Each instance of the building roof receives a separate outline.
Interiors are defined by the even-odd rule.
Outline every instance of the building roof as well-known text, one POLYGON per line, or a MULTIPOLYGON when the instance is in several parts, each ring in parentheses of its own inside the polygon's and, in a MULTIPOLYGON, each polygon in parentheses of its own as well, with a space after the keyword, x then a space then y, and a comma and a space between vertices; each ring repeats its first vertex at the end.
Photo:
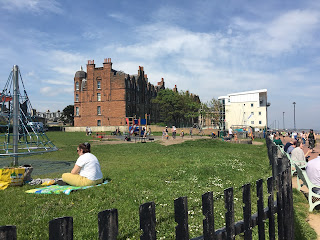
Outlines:
POLYGON ((81 71, 77 71, 75 74, 75 78, 86 78, 86 72, 79 70, 81 71))
POLYGON ((231 96, 238 95, 244 95, 248 94, 261 93, 267 92, 267 89, 259 89, 261 90, 256 90, 241 92, 228 94, 227 96, 221 96, 217 98, 219 99, 223 99, 227 98, 231 96))

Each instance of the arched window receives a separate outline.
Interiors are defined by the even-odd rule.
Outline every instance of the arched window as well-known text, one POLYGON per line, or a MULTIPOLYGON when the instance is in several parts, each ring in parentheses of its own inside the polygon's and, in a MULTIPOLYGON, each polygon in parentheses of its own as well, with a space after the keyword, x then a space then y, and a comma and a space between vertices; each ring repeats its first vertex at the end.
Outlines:
POLYGON ((80 95, 76 94, 75 99, 76 102, 80 101, 79 100, 79 96, 80 95))
POLYGON ((76 116, 77 116, 81 115, 79 113, 79 107, 76 107, 76 116))
POLYGON ((101 81, 99 80, 97 80, 97 89, 101 89, 101 81))
POLYGON ((101 106, 97 106, 97 115, 101 115, 101 106))
POLYGON ((79 82, 76 82, 76 90, 79 90, 79 82))
POLYGON ((101 101, 101 93, 97 93, 97 101, 101 101))

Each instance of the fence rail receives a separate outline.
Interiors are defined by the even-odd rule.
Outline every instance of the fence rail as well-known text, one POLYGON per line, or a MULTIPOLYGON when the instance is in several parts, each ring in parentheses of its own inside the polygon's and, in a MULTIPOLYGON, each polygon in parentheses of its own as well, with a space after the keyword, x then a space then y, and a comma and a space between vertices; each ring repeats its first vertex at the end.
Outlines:
MULTIPOLYGON (((294 239, 293 207, 292 188, 291 170, 288 159, 277 155, 276 148, 270 139, 267 139, 268 155, 273 172, 273 176, 267 179, 268 204, 264 208, 263 183, 262 179, 256 180, 257 213, 252 214, 251 184, 242 185, 243 219, 235 223, 234 212, 234 205, 233 188, 228 188, 224 190, 225 216, 225 227, 215 230, 214 203, 213 192, 208 192, 202 195, 202 212, 204 216, 203 225, 203 235, 192 239, 195 240, 219 240, 225 239, 230 240, 235 239, 235 236, 242 234, 246 240, 252 239, 252 229, 258 225, 258 231, 259 239, 265 239, 265 220, 269 220, 268 229, 269 239, 276 239, 276 233, 279 240, 290 239, 294 239), (276 192, 276 199, 273 198, 276 192)), ((140 220, 140 228, 142 232, 140 239, 145 240, 153 240, 157 239, 156 232, 156 207, 154 202, 148 202, 141 205, 139 210, 140 220)), ((117 209, 109 209, 98 213, 98 223, 99 239, 115 240, 118 236, 118 213, 117 209)), ((189 240, 188 213, 188 204, 187 197, 181 197, 174 200, 174 212, 176 224, 175 233, 176 239, 183 240, 189 240)), ((49 221, 49 240, 69 240, 73 239, 73 217, 63 217, 49 221)), ((0 239, 13 240, 17 239, 17 230, 16 226, 0 226, 0 239)))

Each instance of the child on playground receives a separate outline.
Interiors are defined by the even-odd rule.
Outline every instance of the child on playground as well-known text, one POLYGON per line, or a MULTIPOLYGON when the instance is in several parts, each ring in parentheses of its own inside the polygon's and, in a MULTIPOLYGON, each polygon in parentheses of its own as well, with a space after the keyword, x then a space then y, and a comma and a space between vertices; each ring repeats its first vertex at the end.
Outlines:
POLYGON ((98 184, 103 182, 103 177, 98 159, 94 155, 90 153, 90 143, 83 143, 78 145, 77 152, 79 156, 76 162, 73 169, 72 168, 71 173, 66 173, 62 174, 62 180, 66 183, 70 185, 77 186, 89 186, 98 184))

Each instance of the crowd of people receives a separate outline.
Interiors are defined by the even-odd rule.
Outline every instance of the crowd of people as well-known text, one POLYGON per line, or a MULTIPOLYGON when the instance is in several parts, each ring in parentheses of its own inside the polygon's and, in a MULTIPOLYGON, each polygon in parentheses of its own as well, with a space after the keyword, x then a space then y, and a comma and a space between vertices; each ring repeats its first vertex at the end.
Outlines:
POLYGON ((311 182, 319 187, 318 188, 311 189, 318 194, 320 194, 320 158, 320 154, 316 157, 311 159, 309 155, 311 153, 315 153, 314 149, 316 145, 317 140, 317 136, 311 128, 309 132, 303 131, 299 133, 295 132, 286 133, 284 132, 279 133, 279 132, 270 134, 270 137, 276 145, 282 146, 284 151, 288 154, 292 161, 298 166, 305 170, 311 182), (284 140, 286 137, 290 137, 290 141, 286 142, 284 145, 281 139, 282 136, 284 140), (308 150, 304 151, 305 146, 308 145, 308 150))

